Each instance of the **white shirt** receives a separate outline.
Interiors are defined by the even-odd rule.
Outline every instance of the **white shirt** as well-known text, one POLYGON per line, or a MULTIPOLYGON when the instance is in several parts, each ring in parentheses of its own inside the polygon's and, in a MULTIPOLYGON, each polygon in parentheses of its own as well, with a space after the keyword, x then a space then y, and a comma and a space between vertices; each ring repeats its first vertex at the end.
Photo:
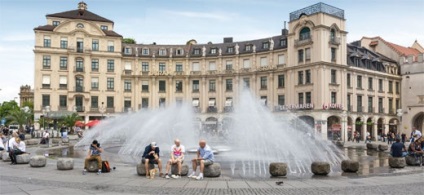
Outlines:
POLYGON ((0 148, 6 149, 5 148, 5 147, 3 143, 3 141, 4 140, 0 139, 0 148))
POLYGON ((43 134, 43 138, 49 138, 49 134, 50 133, 46 132, 43 134))
POLYGON ((184 154, 185 152, 185 148, 184 146, 180 144, 180 146, 178 147, 174 144, 171 148, 171 152, 174 157, 177 158, 184 154))
POLYGON ((9 151, 8 149, 10 148, 13 149, 13 147, 16 143, 17 144, 14 137, 13 137, 9 139, 7 143, 8 143, 8 146, 6 150, 9 151))
POLYGON ((415 130, 414 135, 417 135, 417 138, 419 138, 423 135, 422 134, 419 130, 415 130))
POLYGON ((14 147, 15 150, 16 148, 22 151, 23 152, 25 152, 26 148, 25 142, 24 141, 20 141, 20 143, 19 144, 15 142, 14 147))

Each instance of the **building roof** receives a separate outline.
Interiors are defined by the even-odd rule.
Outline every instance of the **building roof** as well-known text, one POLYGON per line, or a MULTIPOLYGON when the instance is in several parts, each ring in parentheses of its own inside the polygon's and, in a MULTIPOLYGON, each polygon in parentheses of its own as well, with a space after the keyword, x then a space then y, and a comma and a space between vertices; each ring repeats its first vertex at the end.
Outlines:
POLYGON ((106 35, 107 36, 117 37, 121 37, 123 36, 119 34, 112 30, 102 30, 106 35))
POLYGON ((71 19, 79 19, 91 21, 96 21, 105 22, 114 23, 114 22, 110 20, 93 13, 87 10, 83 10, 78 9, 74 10, 57 13, 51 14, 47 14, 46 17, 68 18, 71 19))
POLYGON ((379 40, 395 51, 397 53, 402 56, 408 56, 412 55, 416 56, 421 53, 416 49, 411 47, 406 47, 402 46, 389 42, 385 40, 379 36, 375 37, 368 38, 370 37, 363 37, 365 38, 373 40, 372 42, 371 40, 370 46, 374 46, 378 45, 378 42, 374 40, 379 40))
POLYGON ((42 26, 39 26, 35 28, 34 29, 34 30, 49 31, 53 31, 55 27, 56 26, 50 25, 46 25, 42 26))

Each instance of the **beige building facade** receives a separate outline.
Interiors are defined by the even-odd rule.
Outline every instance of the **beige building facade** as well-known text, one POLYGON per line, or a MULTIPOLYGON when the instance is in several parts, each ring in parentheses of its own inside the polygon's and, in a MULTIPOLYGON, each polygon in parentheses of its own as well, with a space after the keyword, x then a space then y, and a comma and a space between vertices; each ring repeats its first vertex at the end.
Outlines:
POLYGON ((20 106, 24 105, 25 102, 34 102, 34 92, 30 85, 24 85, 20 87, 19 97, 20 101, 20 106))
POLYGON ((295 114, 313 128, 317 134, 330 139, 347 139, 356 129, 364 137, 367 131, 376 139, 379 133, 387 133, 397 119, 394 110, 400 106, 400 85, 401 79, 397 63, 383 57, 368 49, 346 42, 347 33, 345 27, 344 11, 323 3, 319 3, 290 13, 289 30, 284 28, 280 35, 252 40, 235 42, 230 38, 224 38, 223 43, 198 44, 194 39, 182 45, 133 44, 121 44, 123 37, 113 31, 113 22, 89 12, 84 4, 80 3, 79 9, 60 13, 47 15, 47 25, 35 28, 36 41, 35 50, 35 105, 36 117, 50 112, 75 111, 84 116, 86 121, 96 118, 115 115, 130 111, 143 111, 143 109, 153 109, 181 102, 190 102, 202 123, 217 128, 224 120, 231 120, 232 108, 239 96, 239 90, 244 86, 248 87, 261 103, 283 119, 289 113, 295 114), (68 40, 67 47, 62 48, 62 40, 68 40), (65 57, 67 66, 63 66, 65 57), (112 45, 115 50, 109 50, 112 45))

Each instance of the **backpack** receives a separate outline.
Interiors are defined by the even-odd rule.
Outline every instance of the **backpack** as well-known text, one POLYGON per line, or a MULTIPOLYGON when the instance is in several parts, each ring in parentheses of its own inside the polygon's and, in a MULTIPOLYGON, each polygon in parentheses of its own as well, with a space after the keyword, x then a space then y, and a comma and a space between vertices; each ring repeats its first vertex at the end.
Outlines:
POLYGON ((110 165, 108 161, 102 161, 102 171, 103 173, 108 172, 110 172, 111 168, 110 170, 110 165))

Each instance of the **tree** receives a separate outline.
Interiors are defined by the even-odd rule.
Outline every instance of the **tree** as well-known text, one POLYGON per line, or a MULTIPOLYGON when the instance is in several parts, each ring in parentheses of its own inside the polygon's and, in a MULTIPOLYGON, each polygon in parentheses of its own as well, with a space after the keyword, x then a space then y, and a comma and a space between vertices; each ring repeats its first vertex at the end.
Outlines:
POLYGON ((11 121, 13 123, 17 123, 19 126, 19 132, 22 133, 24 129, 23 126, 25 124, 27 124, 29 119, 33 112, 29 111, 28 112, 22 109, 17 109, 19 110, 13 110, 9 112, 8 117, 11 121))
POLYGON ((13 111, 20 110, 19 106, 18 106, 17 102, 12 100, 7 102, 6 101, 1 104, 0 105, 0 119, 2 118, 6 118, 6 124, 9 124, 11 122, 9 117, 8 117, 11 112, 13 111))
POLYGON ((82 120, 82 119, 77 113, 73 113, 73 114, 65 116, 63 119, 63 123, 66 127, 70 128, 74 126, 77 121, 82 120))
POLYGON ((122 41, 122 43, 129 44, 136 44, 136 42, 134 38, 124 38, 122 41))

